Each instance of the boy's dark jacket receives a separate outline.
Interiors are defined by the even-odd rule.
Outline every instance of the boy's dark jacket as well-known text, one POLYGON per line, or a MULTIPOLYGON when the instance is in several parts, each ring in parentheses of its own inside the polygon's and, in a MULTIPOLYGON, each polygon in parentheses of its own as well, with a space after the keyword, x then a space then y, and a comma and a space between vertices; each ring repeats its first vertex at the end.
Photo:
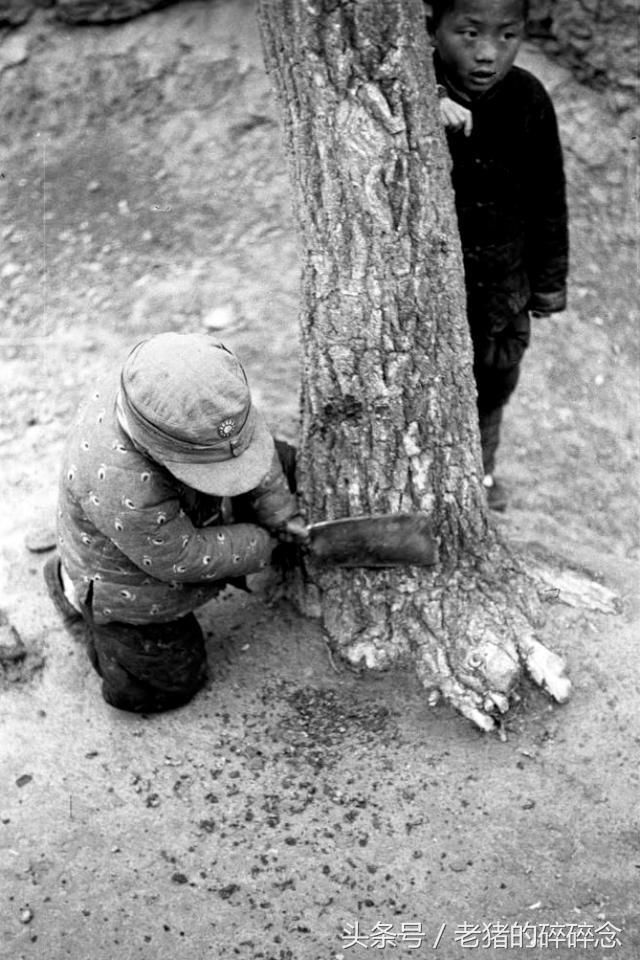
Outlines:
POLYGON ((472 111, 472 134, 467 138, 462 131, 446 132, 453 164, 452 178, 464 258, 470 326, 498 330, 523 309, 551 314, 566 307, 566 282, 568 266, 568 227, 562 154, 553 104, 540 82, 527 71, 514 66, 500 83, 472 103, 463 101, 450 87, 436 55, 436 77, 448 96, 472 111))

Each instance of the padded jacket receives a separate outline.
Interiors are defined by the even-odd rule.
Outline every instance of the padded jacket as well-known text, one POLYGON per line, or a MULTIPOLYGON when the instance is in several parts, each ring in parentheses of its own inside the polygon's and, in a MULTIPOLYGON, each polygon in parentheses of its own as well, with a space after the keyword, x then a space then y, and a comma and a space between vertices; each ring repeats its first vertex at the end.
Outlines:
POLYGON ((59 554, 81 603, 89 605, 95 623, 118 621, 130 623, 166 622, 181 617, 221 592, 227 579, 256 572, 269 564, 276 541, 271 534, 297 512, 296 498, 290 491, 277 454, 258 488, 233 500, 205 495, 184 485, 161 466, 143 455, 120 427, 115 410, 117 380, 100 385, 80 411, 66 443, 60 480, 57 522, 59 554), (253 521, 233 523, 234 512, 253 521))

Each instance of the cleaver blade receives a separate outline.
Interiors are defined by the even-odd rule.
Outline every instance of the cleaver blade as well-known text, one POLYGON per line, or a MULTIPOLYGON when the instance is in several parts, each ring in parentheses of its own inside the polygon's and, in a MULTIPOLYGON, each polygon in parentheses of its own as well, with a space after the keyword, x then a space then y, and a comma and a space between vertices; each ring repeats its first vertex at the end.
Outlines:
POLYGON ((369 515, 314 523, 308 527, 310 552, 316 559, 330 564, 347 567, 390 567, 402 565, 432 566, 438 562, 438 548, 431 519, 428 515, 421 513, 392 513, 373 516, 369 515))

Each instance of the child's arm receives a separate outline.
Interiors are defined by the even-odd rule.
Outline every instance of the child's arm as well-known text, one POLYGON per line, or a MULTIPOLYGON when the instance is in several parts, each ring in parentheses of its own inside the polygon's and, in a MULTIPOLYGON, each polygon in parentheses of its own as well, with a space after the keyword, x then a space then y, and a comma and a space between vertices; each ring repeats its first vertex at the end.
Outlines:
POLYGON ((568 266, 568 232, 566 194, 562 152, 554 108, 547 94, 542 90, 530 129, 531 139, 530 174, 531 187, 527 239, 527 266, 532 294, 528 306, 532 315, 548 315, 565 310, 568 266))
POLYGON ((281 542, 294 543, 306 543, 309 539, 306 522, 301 514, 296 495, 290 491, 288 475, 284 471, 279 454, 274 452, 273 460, 269 470, 258 486, 252 491, 234 499, 234 511, 240 518, 259 523, 268 530, 281 542))
POLYGON ((291 492, 277 453, 274 451, 272 462, 269 470, 255 489, 244 495, 242 499, 246 501, 256 521, 269 530, 275 533, 298 514, 298 505, 296 496, 291 492))
POLYGON ((120 489, 112 489, 111 493, 122 506, 118 509, 105 511, 94 494, 80 499, 85 514, 98 530, 111 539, 123 554, 150 577, 162 581, 197 582, 236 577, 256 572, 268 565, 277 542, 265 528, 255 523, 238 523, 207 527, 195 527, 185 513, 173 489, 152 475, 144 494, 129 491, 128 477, 120 489))

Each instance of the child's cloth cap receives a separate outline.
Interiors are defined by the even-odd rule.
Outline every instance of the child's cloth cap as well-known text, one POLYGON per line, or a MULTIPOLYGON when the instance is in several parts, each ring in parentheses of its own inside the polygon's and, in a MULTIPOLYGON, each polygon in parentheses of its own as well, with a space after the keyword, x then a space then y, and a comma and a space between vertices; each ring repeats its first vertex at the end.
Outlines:
POLYGON ((270 469, 275 448, 272 436, 263 419, 253 405, 245 372, 237 357, 220 342, 206 334, 162 333, 140 343, 131 351, 122 369, 118 404, 129 433, 134 442, 177 478, 196 490, 219 496, 239 495, 256 487, 270 469))

